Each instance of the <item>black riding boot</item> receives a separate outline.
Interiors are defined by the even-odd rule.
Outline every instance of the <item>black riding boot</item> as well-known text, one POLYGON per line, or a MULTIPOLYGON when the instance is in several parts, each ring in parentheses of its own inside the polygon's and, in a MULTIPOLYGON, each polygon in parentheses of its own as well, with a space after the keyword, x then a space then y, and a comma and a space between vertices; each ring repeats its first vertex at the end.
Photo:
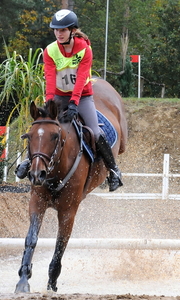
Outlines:
POLYGON ((100 135, 100 136, 97 142, 96 141, 97 149, 102 157, 106 167, 110 172, 110 176, 108 177, 109 191, 114 191, 119 187, 123 185, 122 181, 121 180, 121 173, 117 165, 116 165, 114 157, 110 146, 108 142, 104 136, 102 135, 100 135))
POLYGON ((29 170, 30 164, 30 160, 27 158, 18 165, 15 170, 15 173, 18 178, 23 179, 27 176, 29 170))

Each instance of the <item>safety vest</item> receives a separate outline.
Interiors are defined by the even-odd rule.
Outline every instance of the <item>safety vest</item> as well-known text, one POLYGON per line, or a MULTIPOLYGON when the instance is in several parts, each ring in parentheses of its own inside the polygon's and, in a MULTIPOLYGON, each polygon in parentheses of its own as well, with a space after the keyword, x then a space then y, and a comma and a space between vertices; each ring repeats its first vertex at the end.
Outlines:
MULTIPOLYGON (((83 58, 85 53, 86 48, 83 49, 76 54, 71 57, 64 57, 62 53, 60 51, 56 40, 55 42, 54 42, 47 46, 47 50, 48 54, 53 60, 55 64, 57 73, 56 74, 56 87, 60 90, 64 92, 66 92, 73 91, 76 80, 76 75, 78 67, 80 62, 83 58)), ((85 85, 89 82, 89 78, 88 78, 85 84, 85 85)))

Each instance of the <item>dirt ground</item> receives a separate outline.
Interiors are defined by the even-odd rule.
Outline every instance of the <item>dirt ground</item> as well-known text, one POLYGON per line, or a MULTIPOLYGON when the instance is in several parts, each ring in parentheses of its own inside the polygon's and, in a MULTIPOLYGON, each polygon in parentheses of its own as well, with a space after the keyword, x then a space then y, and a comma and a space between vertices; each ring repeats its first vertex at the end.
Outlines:
POLYGON ((166 297, 162 296, 160 297, 144 295, 140 296, 134 296, 129 294, 125 295, 97 295, 91 295, 87 294, 81 295, 83 294, 65 295, 53 295, 52 297, 48 295, 44 294, 40 294, 36 293, 38 294, 24 295, 11 295, 13 294, 7 295, 1 295, 0 293, 0 299, 3 300, 50 300, 48 299, 57 300, 119 300, 117 299, 126 300, 171 300, 175 299, 179 300, 179 297, 166 297))
POLYGON ((160 297, 144 295, 140 296, 134 296, 129 294, 125 295, 97 295, 99 296, 95 295, 86 294, 82 295, 83 294, 63 295, 53 295, 52 297, 46 294, 41 294, 35 293, 37 294, 23 295, 11 295, 13 294, 7 295, 1 295, 0 293, 0 299, 3 300, 50 300, 48 299, 57 300, 119 300, 117 299, 126 300, 171 300, 175 299, 179 300, 179 297, 166 297, 162 296, 160 297))
MULTIPOLYGON (((140 102, 136 104, 127 101, 125 105, 128 122, 129 137, 128 140, 127 151, 118 158, 118 163, 123 173, 162 173, 163 154, 167 153, 170 154, 170 172, 175 173, 180 173, 180 104, 173 104, 152 102, 145 106, 140 102)), ((27 232, 28 226, 28 203, 30 195, 26 181, 23 181, 19 184, 4 184, 0 185, 0 237, 5 237, 24 238, 27 232)), ((141 213, 136 214, 134 227, 139 228, 136 232, 132 233, 130 237, 140 238, 142 230, 141 226, 138 227, 139 219, 149 217, 149 221, 148 226, 151 226, 151 230, 143 233, 150 234, 150 238, 159 238, 157 227, 165 223, 171 227, 170 233, 168 226, 163 233, 165 238, 180 238, 179 225, 180 220, 179 217, 180 208, 179 201, 173 201, 160 202, 154 203, 141 201, 141 213), (156 206, 156 214, 154 217, 153 210, 156 206), (149 212, 146 206, 150 207, 149 212)), ((0 294, 0 299, 4 300, 21 299, 28 300, 32 299, 43 300, 61 300, 65 299, 70 300, 83 300, 87 299, 100 300, 130 299, 135 300, 145 299, 150 300, 159 300, 163 298, 165 300, 176 298, 180 300, 180 297, 164 297, 148 296, 144 295, 140 296, 130 295, 93 295, 88 294, 84 295, 76 294, 71 295, 45 294, 40 294, 35 294, 20 295, 10 294, 0 294)), ((157 184, 157 179, 148 183, 146 178, 140 180, 124 178, 124 183, 123 192, 148 192, 161 193, 160 184, 157 184)), ((52 210, 45 219, 44 223, 40 236, 43 237, 51 237, 55 230, 52 224, 56 227, 56 216, 52 210)), ((129 202, 129 207, 124 206, 124 215, 122 215, 122 222, 120 225, 121 229, 119 230, 121 237, 125 237, 126 233, 126 223, 128 217, 133 223, 133 203, 129 202)), ((180 194, 180 178, 170 180, 170 192, 180 194)), ((111 224, 113 229, 111 232, 115 231, 115 224, 111 224)), ((99 234, 99 227, 96 228, 99 234)))

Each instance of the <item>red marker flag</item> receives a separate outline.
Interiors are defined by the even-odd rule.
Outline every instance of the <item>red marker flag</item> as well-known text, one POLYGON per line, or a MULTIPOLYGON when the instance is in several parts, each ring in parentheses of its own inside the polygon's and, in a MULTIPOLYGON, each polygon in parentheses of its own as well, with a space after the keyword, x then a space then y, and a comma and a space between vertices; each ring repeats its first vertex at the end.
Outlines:
MULTIPOLYGON (((6 126, 0 126, 0 136, 4 137, 3 138, 1 142, 3 144, 5 144, 6 140, 6 136, 5 138, 6 132, 6 126)), ((6 155, 5 156, 6 152, 5 149, 4 149, 0 157, 0 161, 3 161, 1 160, 5 159, 6 155)))
POLYGON ((139 61, 139 55, 130 55, 131 61, 133 63, 138 63, 139 61))

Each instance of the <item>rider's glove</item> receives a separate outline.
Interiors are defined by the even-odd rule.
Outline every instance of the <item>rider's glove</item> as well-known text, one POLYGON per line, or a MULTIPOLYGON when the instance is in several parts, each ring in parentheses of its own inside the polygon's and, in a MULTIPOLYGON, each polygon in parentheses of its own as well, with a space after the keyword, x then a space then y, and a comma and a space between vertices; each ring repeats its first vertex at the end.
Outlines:
POLYGON ((73 102, 75 101, 70 101, 70 103, 69 103, 67 111, 64 116, 64 122, 70 122, 74 119, 72 118, 76 118, 78 114, 78 112, 77 105, 73 102))

